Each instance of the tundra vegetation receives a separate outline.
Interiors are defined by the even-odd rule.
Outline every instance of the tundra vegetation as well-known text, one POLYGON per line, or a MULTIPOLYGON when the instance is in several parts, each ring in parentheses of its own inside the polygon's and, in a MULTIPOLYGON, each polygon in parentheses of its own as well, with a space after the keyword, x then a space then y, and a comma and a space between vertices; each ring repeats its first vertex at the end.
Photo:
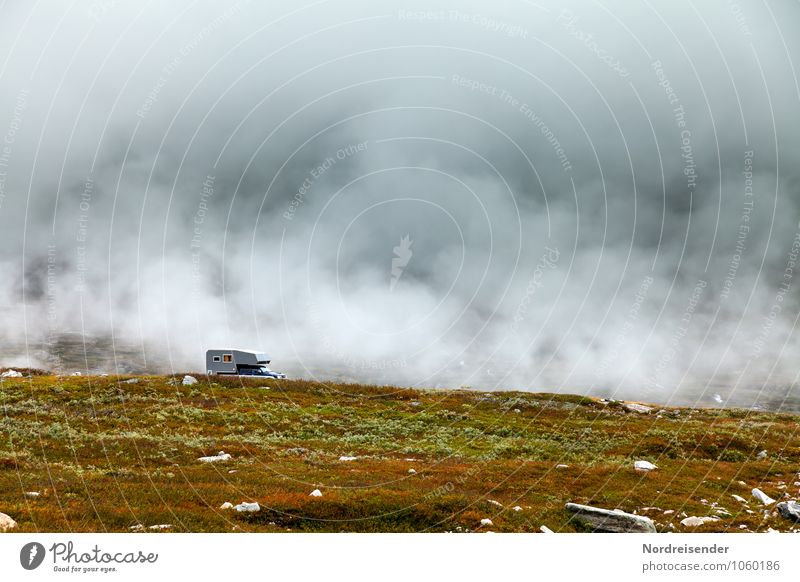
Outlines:
POLYGON ((564 508, 567 501, 650 516, 659 531, 789 531, 800 526, 777 513, 776 504, 765 506, 750 493, 756 487, 778 502, 798 498, 800 460, 797 415, 762 411, 655 407, 649 412, 638 412, 618 402, 585 397, 522 392, 482 393, 467 389, 423 390, 292 380, 273 380, 198 376, 198 384, 183 385, 183 376, 57 376, 23 369, 23 377, 3 378, 0 387, 0 511, 15 519, 18 532, 221 532, 225 531, 386 532, 539 532, 542 525, 556 532, 583 531, 564 508), (655 464, 655 470, 636 471, 633 464, 641 459, 655 464), (258 503, 256 511, 236 511, 234 505, 258 503), (680 522, 691 516, 706 518, 690 528, 680 522), (199 462, 225 451, 220 461, 199 462))

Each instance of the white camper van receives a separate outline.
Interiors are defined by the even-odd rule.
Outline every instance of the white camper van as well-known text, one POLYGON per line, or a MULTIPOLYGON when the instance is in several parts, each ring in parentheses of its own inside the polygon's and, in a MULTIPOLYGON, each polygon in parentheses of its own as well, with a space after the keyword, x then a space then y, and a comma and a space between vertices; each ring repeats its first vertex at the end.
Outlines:
POLYGON ((251 350, 211 349, 206 351, 206 369, 208 375, 226 375, 251 376, 282 379, 287 378, 285 374, 272 371, 268 366, 271 358, 265 353, 251 350))

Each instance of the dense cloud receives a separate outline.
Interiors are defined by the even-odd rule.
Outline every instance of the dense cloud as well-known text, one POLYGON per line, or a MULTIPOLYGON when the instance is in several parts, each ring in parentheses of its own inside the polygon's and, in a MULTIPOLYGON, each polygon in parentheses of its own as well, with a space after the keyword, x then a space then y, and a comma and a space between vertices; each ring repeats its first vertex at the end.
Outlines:
POLYGON ((800 212, 798 41, 782 23, 799 21, 800 6, 716 3, 535 3, 519 0, 499 2, 378 3, 349 1, 308 3, 170 3, 169 7, 110 1, 43 8, 16 3, 0 18, 0 131, 5 139, 0 178, 0 311, 6 363, 65 365, 58 348, 71 333, 110 355, 97 368, 200 369, 206 347, 255 346, 272 352, 275 367, 296 375, 409 384, 618 394, 667 402, 719 394, 734 401, 796 382, 800 212))

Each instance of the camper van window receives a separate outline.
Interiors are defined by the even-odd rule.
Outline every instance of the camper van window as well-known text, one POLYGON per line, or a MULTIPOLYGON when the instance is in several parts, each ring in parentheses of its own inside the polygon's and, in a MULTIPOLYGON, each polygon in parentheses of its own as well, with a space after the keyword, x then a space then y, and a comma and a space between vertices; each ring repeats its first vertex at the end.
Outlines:
POLYGON ((213 362, 220 362, 220 356, 213 356, 213 362))
POLYGON ((224 355, 223 356, 223 362, 232 362, 232 354, 226 354, 224 355))

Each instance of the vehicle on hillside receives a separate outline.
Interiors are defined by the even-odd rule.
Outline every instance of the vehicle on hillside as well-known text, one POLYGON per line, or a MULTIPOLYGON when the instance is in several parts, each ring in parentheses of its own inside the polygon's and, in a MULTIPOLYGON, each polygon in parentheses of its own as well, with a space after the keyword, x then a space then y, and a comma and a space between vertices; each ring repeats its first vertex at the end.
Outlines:
POLYGON ((247 376, 282 379, 287 378, 285 374, 271 370, 268 366, 270 358, 266 353, 252 350, 211 349, 206 351, 206 370, 208 375, 224 375, 247 376))

